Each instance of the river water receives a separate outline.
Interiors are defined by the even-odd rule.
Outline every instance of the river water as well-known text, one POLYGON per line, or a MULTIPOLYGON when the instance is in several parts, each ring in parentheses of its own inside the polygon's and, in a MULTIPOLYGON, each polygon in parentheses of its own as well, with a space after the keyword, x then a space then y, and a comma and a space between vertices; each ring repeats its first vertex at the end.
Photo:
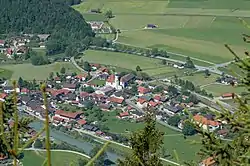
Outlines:
MULTIPOLYGON (((92 143, 87 142, 83 140, 81 141, 73 138, 61 132, 54 130, 50 130, 50 136, 54 138, 56 140, 65 142, 69 144, 77 147, 84 150, 88 155, 94 146, 92 143)), ((40 131, 42 128, 44 124, 40 121, 35 121, 30 124, 30 127, 34 128, 36 131, 40 131)), ((108 152, 107 150, 106 154, 107 152, 108 159, 114 162, 119 158, 121 158, 122 157, 113 152, 108 152)))

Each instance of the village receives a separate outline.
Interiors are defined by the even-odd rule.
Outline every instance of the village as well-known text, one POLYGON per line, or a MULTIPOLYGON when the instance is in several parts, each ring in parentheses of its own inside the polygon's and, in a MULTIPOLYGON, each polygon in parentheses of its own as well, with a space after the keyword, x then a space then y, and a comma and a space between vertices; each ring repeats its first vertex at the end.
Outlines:
MULTIPOLYGON (((113 117, 122 121, 128 121, 136 124, 142 122, 145 113, 144 109, 149 108, 155 112, 157 120, 167 127, 174 128, 181 131, 185 126, 185 120, 189 117, 186 111, 189 110, 193 115, 193 119, 195 123, 199 123, 205 130, 216 131, 222 138, 227 133, 222 126, 222 122, 215 121, 214 115, 206 111, 198 111, 205 107, 198 100, 195 95, 190 94, 186 91, 181 91, 172 86, 153 86, 139 79, 132 73, 118 73, 114 72, 108 68, 99 64, 90 64, 92 71, 77 75, 74 73, 68 73, 62 68, 61 73, 51 74, 47 82, 48 103, 48 108, 51 124, 55 126, 63 126, 69 129, 76 129, 106 138, 112 140, 112 137, 105 135, 106 128, 109 128, 110 126, 103 127, 103 123, 99 123, 99 121, 105 121, 103 117, 103 113, 114 112, 113 117)), ((38 88, 26 85, 19 86, 16 90, 18 94, 18 101, 20 110, 38 118, 43 121, 45 117, 45 107, 43 103, 42 95, 38 88)), ((3 93, 0 93, 0 100, 5 101, 8 97, 14 91, 13 87, 5 85, 3 88, 3 93)), ((195 134, 195 129, 191 128, 185 135, 191 135, 195 134)), ((191 126, 187 124, 188 128, 191 126)))

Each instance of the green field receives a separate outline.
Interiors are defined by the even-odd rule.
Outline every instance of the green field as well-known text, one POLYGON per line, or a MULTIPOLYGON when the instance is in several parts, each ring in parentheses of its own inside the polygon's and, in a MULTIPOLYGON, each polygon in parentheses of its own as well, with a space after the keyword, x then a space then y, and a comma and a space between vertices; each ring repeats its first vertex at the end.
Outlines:
POLYGON ((7 70, 7 69, 0 68, 0 78, 10 79, 13 73, 11 70, 7 70))
POLYGON ((208 91, 208 92, 213 94, 213 95, 217 97, 218 96, 220 96, 225 93, 235 93, 240 95, 240 93, 245 92, 246 92, 246 89, 243 87, 238 87, 240 86, 233 87, 229 85, 228 86, 226 85, 212 84, 214 85, 209 85, 203 88, 204 89, 208 91))
POLYGON ((188 80, 192 82, 196 85, 200 86, 205 85, 212 83, 214 83, 215 82, 217 77, 218 77, 220 76, 212 73, 209 77, 205 77, 205 74, 203 73, 196 73, 192 76, 187 76, 181 77, 181 79, 188 80))
POLYGON ((180 72, 182 70, 175 69, 175 68, 162 65, 160 60, 139 56, 123 53, 113 52, 101 51, 97 51, 90 50, 86 51, 83 57, 83 60, 86 61, 94 63, 98 63, 106 65, 118 66, 118 67, 127 69, 131 70, 135 70, 138 64, 141 68, 143 72, 145 72, 151 76, 155 76, 164 75, 171 76, 175 74, 176 72, 180 72))
MULTIPOLYGON (((80 158, 84 160, 88 160, 86 158, 76 154, 65 152, 51 152, 52 164, 54 166, 68 166, 72 163, 73 166, 78 166, 78 162, 77 162, 80 158)), ((26 166, 42 166, 43 163, 45 159, 45 155, 46 156, 45 152, 26 151, 25 151, 24 154, 24 158, 22 161, 23 165, 26 166)))
POLYGON ((95 80, 93 80, 89 83, 100 86, 104 86, 106 82, 105 80, 93 79, 95 80))
MULTIPOLYGON (((23 79, 30 80, 36 79, 37 80, 45 80, 49 77, 49 73, 52 72, 60 72, 60 70, 62 67, 66 67, 66 72, 72 73, 70 72, 79 72, 71 63, 67 62, 62 62, 58 63, 55 63, 47 65, 39 66, 33 66, 32 64, 28 64, 6 65, 2 65, 1 68, 4 69, 5 73, 8 73, 13 72, 13 73, 10 79, 14 80, 18 80, 19 77, 22 77, 23 79), (7 71, 9 72, 6 72, 7 71)), ((0 75, 1 77, 1 73, 0 71, 0 75)))
MULTIPOLYGON (((165 134, 164 137, 164 146, 171 155, 174 156, 174 150, 176 150, 181 160, 189 161, 193 159, 196 160, 199 158, 195 155, 199 150, 200 146, 198 144, 196 145, 191 145, 191 142, 195 140, 198 141, 200 137, 196 136, 189 137, 185 140, 183 137, 181 133, 172 130, 160 124, 157 124, 157 127, 165 134)), ((106 112, 105 114, 105 118, 107 118, 106 125, 110 128, 110 132, 117 133, 129 134, 128 130, 129 131, 134 131, 140 129, 142 129, 144 125, 143 123, 133 123, 125 120, 121 120, 115 117, 117 113, 113 112, 106 112)), ((170 159, 174 160, 176 159, 172 158, 170 159)))
POLYGON ((227 74, 237 77, 244 77, 245 75, 239 67, 235 64, 232 64, 228 65, 229 66, 219 68, 220 70, 227 74))
MULTIPOLYGON (((224 46, 225 43, 230 44, 235 51, 241 55, 245 48, 250 48, 250 46, 243 42, 241 36, 242 33, 247 33, 248 31, 240 22, 237 17, 250 17, 250 1, 240 0, 236 2, 235 0, 208 0, 204 1, 190 0, 138 0, 134 1, 110 0, 104 0, 101 2, 97 0, 87 0, 81 4, 74 7, 74 8, 82 13, 87 13, 90 9, 99 8, 104 12, 110 9, 112 10, 115 16, 110 22, 114 27, 119 29, 123 32, 119 35, 118 42, 135 45, 141 47, 147 47, 162 46, 159 48, 172 51, 192 57, 214 63, 220 63, 229 61, 234 58, 224 46), (159 28, 151 30, 142 30, 148 24, 156 24, 159 28), (234 11, 233 9, 238 9, 234 11)), ((245 18, 246 21, 250 22, 250 18, 245 18)), ((195 61, 195 65, 200 62, 195 61)))

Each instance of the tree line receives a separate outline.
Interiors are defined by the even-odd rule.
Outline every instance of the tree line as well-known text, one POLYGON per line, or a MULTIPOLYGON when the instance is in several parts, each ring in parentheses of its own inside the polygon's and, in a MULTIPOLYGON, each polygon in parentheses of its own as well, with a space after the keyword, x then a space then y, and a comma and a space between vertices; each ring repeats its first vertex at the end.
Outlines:
POLYGON ((47 42, 46 41, 47 54, 51 55, 64 52, 68 46, 77 45, 84 45, 83 41, 88 37, 92 38, 94 35, 89 24, 87 24, 82 15, 66 4, 62 1, 54 0, 21 0, 23 1, 15 0, 10 1, 8 0, 1 0, 0 3, 1 8, 0 13, 1 16, 0 21, 0 33, 3 34, 19 33, 36 34, 49 34, 51 35, 47 42))

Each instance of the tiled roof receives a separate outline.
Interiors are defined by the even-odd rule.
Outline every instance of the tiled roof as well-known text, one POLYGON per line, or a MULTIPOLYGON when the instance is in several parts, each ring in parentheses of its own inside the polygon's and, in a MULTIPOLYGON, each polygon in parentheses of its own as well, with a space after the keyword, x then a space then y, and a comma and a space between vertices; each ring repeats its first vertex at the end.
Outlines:
POLYGON ((86 120, 82 119, 77 121, 79 125, 85 125, 87 123, 86 120))
POLYGON ((57 110, 55 113, 55 114, 69 118, 75 119, 78 115, 83 114, 78 112, 72 113, 74 112, 68 112, 61 110, 57 110))
POLYGON ((216 126, 220 125, 220 123, 216 121, 210 120, 209 120, 206 118, 200 115, 196 114, 193 118, 195 121, 204 125, 216 126))
POLYGON ((122 112, 121 114, 120 112, 120 117, 128 116, 129 114, 129 112, 122 112))
POLYGON ((76 84, 65 84, 64 83, 63 88, 75 89, 76 88, 76 84))
POLYGON ((26 88, 22 88, 21 91, 23 93, 28 93, 29 91, 30 90, 26 88))
POLYGON ((140 86, 138 88, 138 92, 144 94, 150 92, 150 89, 140 86))
POLYGON ((151 101, 149 103, 150 106, 154 107, 158 105, 158 103, 151 101))
POLYGON ((125 100, 122 98, 110 97, 109 100, 111 102, 118 103, 119 104, 123 104, 121 103, 125 100))
POLYGON ((147 100, 143 98, 139 98, 138 101, 141 105, 142 104, 146 102, 147 100))

